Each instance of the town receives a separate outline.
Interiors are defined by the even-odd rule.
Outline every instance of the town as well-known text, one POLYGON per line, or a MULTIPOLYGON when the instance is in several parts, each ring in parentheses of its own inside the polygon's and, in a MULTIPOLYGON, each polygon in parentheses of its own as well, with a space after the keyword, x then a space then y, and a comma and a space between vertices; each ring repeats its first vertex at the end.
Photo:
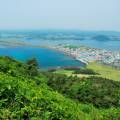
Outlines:
POLYGON ((75 59, 80 61, 86 64, 89 64, 91 62, 100 62, 104 64, 112 66, 118 68, 120 68, 120 51, 112 51, 101 49, 89 47, 83 46, 67 45, 60 44, 50 47, 52 49, 57 50, 64 53, 69 55, 75 58, 75 59))

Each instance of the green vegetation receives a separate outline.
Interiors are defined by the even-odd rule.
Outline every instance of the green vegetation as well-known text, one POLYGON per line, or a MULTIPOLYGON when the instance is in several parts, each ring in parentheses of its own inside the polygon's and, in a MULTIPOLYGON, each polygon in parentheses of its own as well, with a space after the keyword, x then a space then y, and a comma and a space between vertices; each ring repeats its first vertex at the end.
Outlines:
POLYGON ((64 74, 69 76, 73 74, 75 72, 73 70, 69 70, 59 69, 61 70, 57 70, 52 73, 63 74, 64 74))
POLYGON ((92 75, 96 76, 99 74, 95 72, 91 69, 83 68, 81 68, 77 69, 79 68, 74 69, 76 68, 72 68, 70 69, 63 69, 55 70, 51 70, 49 71, 53 73, 60 74, 70 76, 77 76, 83 78, 81 77, 85 77, 94 76, 92 75))
POLYGON ((98 74, 91 69, 83 68, 81 68, 79 69, 74 70, 74 74, 83 74, 92 75, 96 75, 98 74))
POLYGON ((82 103, 86 103, 88 104, 90 103, 94 105, 95 107, 100 108, 120 107, 120 83, 115 81, 109 80, 105 78, 96 77, 80 78, 79 78, 76 76, 73 77, 71 76, 68 77, 63 75, 64 76, 54 74, 50 74, 48 73, 47 75, 50 80, 48 81, 48 85, 52 87, 53 89, 58 91, 68 97, 78 101, 82 103))
POLYGON ((61 70, 57 70, 52 73, 64 74, 68 76, 73 76, 77 75, 77 77, 85 77, 96 76, 105 78, 110 79, 116 81, 120 81, 120 69, 117 69, 113 67, 105 65, 95 62, 93 63, 89 63, 86 68, 78 69, 74 70, 76 69, 71 70, 73 69, 69 70, 63 70, 65 69, 61 70))
POLYGON ((61 69, 54 71, 50 71, 57 74, 60 74, 70 76, 76 76, 82 78, 82 77, 86 77, 93 76, 92 74, 87 75, 89 74, 79 74, 81 73, 77 74, 74 74, 75 70, 70 70, 61 69))
POLYGON ((82 117, 83 119, 87 117, 87 114, 83 113, 77 106, 77 104, 70 100, 64 97, 58 93, 53 91, 53 90, 46 85, 46 77, 40 73, 36 76, 30 76, 33 75, 28 73, 34 73, 33 71, 36 69, 29 69, 32 63, 33 65, 32 67, 35 67, 33 63, 32 60, 31 60, 25 64, 19 62, 11 59, 12 58, 6 57, 2 57, 0 58, 1 68, 3 68, 0 72, 0 118, 2 120, 8 120, 6 119, 15 120, 24 120, 28 119, 37 120, 50 120, 63 119, 78 120, 82 117))
POLYGON ((63 47, 66 47, 64 48, 75 49, 80 47, 76 45, 77 46, 73 45, 67 45, 63 47))
POLYGON ((107 78, 110 79, 117 81, 120 81, 120 70, 118 70, 115 68, 108 66, 103 65, 98 63, 92 63, 88 64, 87 68, 90 69, 91 69, 97 73, 99 73, 101 77, 107 78))
POLYGON ((78 45, 67 45, 63 47, 75 50, 79 48, 82 50, 83 49, 89 49, 89 47, 88 46, 78 45))
POLYGON ((81 78, 68 76, 55 73, 45 72, 39 71, 37 67, 37 63, 35 59, 30 60, 26 63, 22 63, 14 60, 8 57, 0 57, 0 120, 119 120, 120 118, 120 106, 119 108, 120 102, 120 83, 118 82, 106 79, 98 78, 93 77, 85 79, 81 78), (94 98, 96 101, 93 102, 94 98), (74 95, 77 93, 77 96, 74 95))

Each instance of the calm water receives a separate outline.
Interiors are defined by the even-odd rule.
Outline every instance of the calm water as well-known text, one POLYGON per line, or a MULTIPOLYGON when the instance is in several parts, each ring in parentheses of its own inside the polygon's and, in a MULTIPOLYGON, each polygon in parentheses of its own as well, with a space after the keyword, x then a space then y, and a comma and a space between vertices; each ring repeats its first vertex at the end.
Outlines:
POLYGON ((18 60, 25 61, 29 59, 34 57, 37 58, 38 62, 39 62, 39 66, 42 68, 48 68, 62 66, 85 66, 84 64, 75 60, 70 57, 59 52, 43 48, 39 48, 25 47, 20 47, 16 48, 0 48, 0 55, 4 55, 12 57, 18 60))
POLYGON ((81 45, 86 45, 92 47, 105 49, 113 51, 120 51, 120 32, 100 32, 92 31, 94 32, 84 31, 61 31, 57 30, 55 31, 43 30, 39 31, 41 30, 37 31, 4 31, 0 31, 0 40, 8 40, 8 39, 12 40, 25 41, 33 44, 42 45, 48 45, 63 44, 81 45))
MULTIPOLYGON (((113 51, 120 51, 120 32, 99 32, 75 31, 45 31, 41 30, 43 31, 0 31, 0 40, 4 41, 8 40, 10 41, 14 40, 27 42, 32 44, 35 45, 49 45, 62 44, 79 45, 83 45, 98 48, 100 48, 113 51)), ((41 67, 46 68, 50 67, 63 66, 84 66, 84 64, 75 60, 68 56, 61 53, 43 48, 22 47, 14 48, 7 48, 9 47, 2 48, 0 44, 0 55, 7 55, 15 58, 19 60, 25 61, 26 60, 33 57, 37 58, 39 63, 41 67)))

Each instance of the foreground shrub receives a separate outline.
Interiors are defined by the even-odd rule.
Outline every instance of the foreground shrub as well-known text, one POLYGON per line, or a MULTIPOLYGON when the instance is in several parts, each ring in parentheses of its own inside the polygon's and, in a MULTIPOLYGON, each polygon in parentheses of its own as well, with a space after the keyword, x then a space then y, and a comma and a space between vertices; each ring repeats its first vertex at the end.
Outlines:
MULTIPOLYGON (((76 77, 67 77, 63 75, 51 74, 53 73, 50 74, 46 72, 44 74, 40 72, 39 71, 37 75, 33 76, 32 76, 25 71, 27 71, 30 64, 28 65, 24 63, 19 62, 7 57, 4 57, 0 58, 0 65, 6 69, 0 68, 0 120, 119 120, 120 118, 120 109, 118 106, 118 101, 115 103, 114 101, 119 100, 119 82, 115 83, 112 81, 106 79, 96 78, 79 79, 76 77), (96 104, 95 104, 89 100, 91 100, 94 95, 94 98, 99 98, 100 102, 96 99, 94 100, 97 100, 96 104), (109 107, 110 106, 117 106, 116 108, 112 107, 108 109, 103 109, 106 102, 109 107), (112 104, 110 105, 108 101, 112 101, 113 100, 112 104), (107 97, 107 102, 105 98, 105 95, 109 95, 107 97), (98 107, 98 108, 96 108, 91 104, 93 104, 98 107), (63 94, 59 94, 56 90, 57 90, 63 94), (97 105, 98 105, 103 108, 98 109, 99 108, 97 105), (79 102, 85 103, 87 104, 82 104, 79 102), (112 95, 114 99, 112 99, 112 95), (64 97, 67 96, 68 98, 64 97), (103 102, 103 104, 100 103, 103 102), (106 90, 105 88, 106 85, 106 90), (78 96, 83 96, 81 97, 78 96), (103 97, 104 99, 101 98, 103 97)), ((31 73, 31 71, 29 68, 29 72, 31 73)))

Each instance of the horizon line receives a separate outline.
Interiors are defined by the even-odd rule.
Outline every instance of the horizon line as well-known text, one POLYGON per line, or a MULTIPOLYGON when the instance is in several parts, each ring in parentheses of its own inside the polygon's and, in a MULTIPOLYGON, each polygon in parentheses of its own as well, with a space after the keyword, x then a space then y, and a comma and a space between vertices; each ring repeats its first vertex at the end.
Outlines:
POLYGON ((95 29, 97 30, 90 29, 92 30, 82 29, 68 29, 70 28, 66 29, 68 28, 64 29, 65 28, 61 29, 63 28, 38 28, 40 29, 36 28, 15 28, 17 29, 11 28, 13 29, 9 28, 4 28, 6 29, 2 28, 4 29, 0 29, 0 31, 77 31, 90 32, 120 32, 119 30, 99 30, 95 29))

